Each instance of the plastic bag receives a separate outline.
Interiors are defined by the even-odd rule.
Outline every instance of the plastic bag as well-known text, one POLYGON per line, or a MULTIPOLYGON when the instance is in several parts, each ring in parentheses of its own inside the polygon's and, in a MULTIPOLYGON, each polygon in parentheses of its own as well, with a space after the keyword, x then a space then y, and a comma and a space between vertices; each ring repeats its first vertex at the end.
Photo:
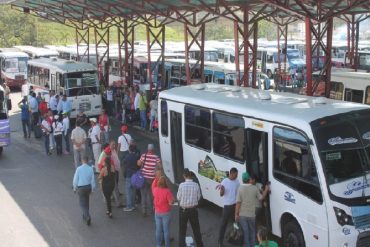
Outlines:
POLYGON ((227 235, 227 239, 228 243, 235 245, 241 246, 243 243, 244 238, 243 237, 243 232, 239 224, 235 222, 232 228, 227 235))

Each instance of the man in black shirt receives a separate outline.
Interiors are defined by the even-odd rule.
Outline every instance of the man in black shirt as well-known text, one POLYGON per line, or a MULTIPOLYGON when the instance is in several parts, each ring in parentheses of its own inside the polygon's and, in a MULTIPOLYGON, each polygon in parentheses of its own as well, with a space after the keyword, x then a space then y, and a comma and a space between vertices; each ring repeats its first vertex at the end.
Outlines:
POLYGON ((125 181, 126 207, 122 210, 129 212, 129 211, 133 211, 135 208, 135 189, 131 184, 131 178, 134 173, 138 170, 137 161, 138 161, 140 157, 136 151, 136 145, 132 142, 131 141, 129 148, 129 152, 125 157, 123 161, 123 169, 125 181))

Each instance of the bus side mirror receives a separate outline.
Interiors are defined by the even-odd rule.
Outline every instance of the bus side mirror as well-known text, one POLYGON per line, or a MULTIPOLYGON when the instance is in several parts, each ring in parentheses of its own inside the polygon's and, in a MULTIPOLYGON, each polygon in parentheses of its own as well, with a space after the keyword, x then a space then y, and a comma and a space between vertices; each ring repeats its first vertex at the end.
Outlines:
POLYGON ((11 99, 7 99, 7 109, 9 112, 12 108, 12 104, 11 99))

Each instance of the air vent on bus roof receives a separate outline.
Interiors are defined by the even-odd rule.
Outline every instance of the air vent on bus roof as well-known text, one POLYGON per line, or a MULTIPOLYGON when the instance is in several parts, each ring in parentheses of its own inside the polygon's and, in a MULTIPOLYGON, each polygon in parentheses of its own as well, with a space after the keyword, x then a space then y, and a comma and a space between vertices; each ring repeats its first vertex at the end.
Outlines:
POLYGON ((205 89, 205 85, 203 84, 194 84, 190 86, 192 87, 190 88, 192 88, 196 90, 204 90, 205 89))
POLYGON ((327 103, 327 99, 324 97, 317 97, 315 98, 311 101, 315 104, 326 104, 327 103))

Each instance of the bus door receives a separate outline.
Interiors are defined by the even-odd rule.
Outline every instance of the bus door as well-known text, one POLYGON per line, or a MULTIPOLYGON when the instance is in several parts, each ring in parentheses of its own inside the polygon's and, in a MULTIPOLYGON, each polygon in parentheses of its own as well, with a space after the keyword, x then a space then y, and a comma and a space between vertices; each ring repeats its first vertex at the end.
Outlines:
MULTIPOLYGON (((249 174, 253 174, 257 176, 257 184, 261 189, 269 182, 268 163, 269 165, 268 146, 268 136, 267 123, 258 120, 248 119, 246 122, 246 143, 247 141, 246 150, 246 162, 247 166, 246 169, 249 174)), ((271 229, 271 221, 269 199, 268 197, 258 210, 256 210, 256 221, 257 225, 263 225, 268 227, 268 229, 271 229)))
POLYGON ((161 110, 160 119, 160 134, 163 138, 160 138, 160 144, 163 168, 168 176, 172 183, 178 184, 183 181, 184 160, 183 159, 182 132, 182 118, 183 114, 181 109, 183 109, 183 105, 177 103, 161 100, 160 105, 161 110))

